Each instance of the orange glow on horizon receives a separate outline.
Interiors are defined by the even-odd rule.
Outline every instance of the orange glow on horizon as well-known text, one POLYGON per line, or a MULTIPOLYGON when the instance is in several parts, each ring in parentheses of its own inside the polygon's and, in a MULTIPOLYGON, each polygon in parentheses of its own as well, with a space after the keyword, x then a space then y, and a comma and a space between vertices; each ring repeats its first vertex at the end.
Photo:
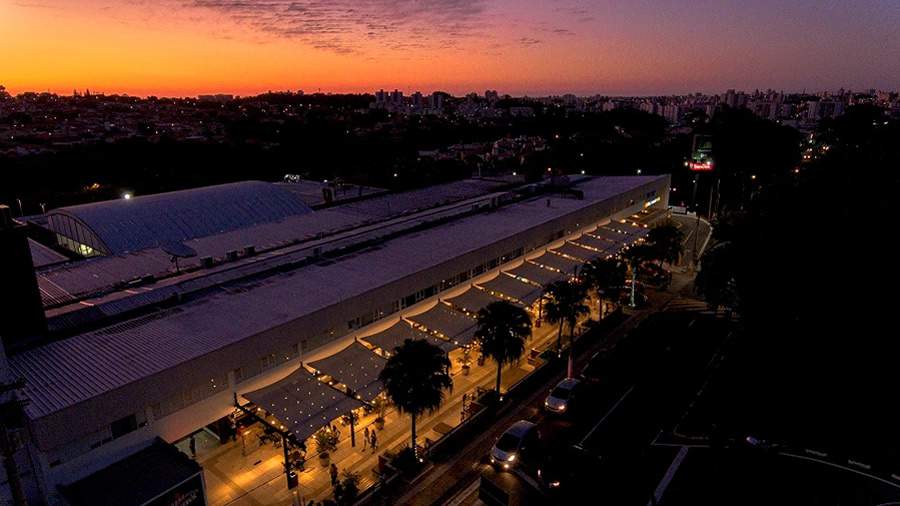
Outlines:
POLYGON ((865 40, 829 48, 828 58, 815 57, 817 48, 800 41, 787 47, 770 19, 759 21, 767 29, 702 22, 699 17, 735 15, 727 12, 692 12, 690 16, 661 8, 600 3, 588 10, 573 0, 548 3, 535 0, 435 0, 421 4, 429 10, 415 11, 418 5, 377 0, 357 4, 349 0, 327 2, 272 0, 259 3, 218 0, 133 2, 124 0, 0 0, 0 29, 5 51, 0 63, 0 82, 13 93, 45 90, 67 95, 74 89, 135 95, 188 96, 204 93, 256 94, 270 90, 369 92, 382 88, 460 93, 493 89, 512 94, 581 93, 634 94, 658 92, 718 91, 726 87, 778 85, 774 80, 797 84, 809 76, 833 75, 835 81, 850 86, 841 77, 891 83, 900 82, 900 69, 892 62, 891 49, 865 40), (294 6, 321 10, 314 15, 301 14, 294 6), (840 66, 823 74, 822 65, 840 66), (864 52, 867 58, 840 57, 864 52), (703 25, 702 32, 688 28, 703 25))

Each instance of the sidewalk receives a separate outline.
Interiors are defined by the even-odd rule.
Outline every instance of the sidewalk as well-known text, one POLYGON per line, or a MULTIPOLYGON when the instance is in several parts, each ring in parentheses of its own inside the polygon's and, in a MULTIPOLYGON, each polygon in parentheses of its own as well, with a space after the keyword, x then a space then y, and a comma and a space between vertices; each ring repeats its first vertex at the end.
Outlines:
MULTIPOLYGON (((300 499, 321 501, 333 496, 329 468, 321 466, 314 452, 314 447, 310 447, 305 468, 299 475, 299 487, 293 492, 288 490, 282 465, 283 450, 271 444, 259 445, 257 435, 262 429, 256 426, 241 440, 216 447, 207 452, 198 452, 198 461, 204 469, 209 506, 252 506, 289 505, 293 503, 295 491, 300 499)), ((388 451, 410 446, 410 418, 390 409, 386 414, 384 429, 377 431, 378 450, 362 449, 364 429, 375 430, 376 412, 362 417, 356 425, 356 447, 351 447, 349 426, 340 426, 341 435, 337 450, 331 453, 331 463, 335 464, 340 472, 347 470, 358 474, 360 492, 375 484, 378 478, 374 471, 378 464, 378 456, 388 451)), ((434 428, 456 427, 462 419, 463 396, 475 391, 477 387, 492 389, 496 378, 496 365, 488 358, 482 366, 478 366, 474 356, 469 375, 463 375, 459 363, 452 366, 453 388, 438 411, 417 420, 417 439, 419 446, 438 439, 443 435, 434 428)), ((504 368, 501 386, 502 391, 514 384, 535 368, 527 363, 527 350, 534 348, 541 351, 555 346, 557 327, 545 324, 533 330, 533 336, 526 344, 526 355, 517 363, 504 368)))
MULTIPOLYGON (((491 432, 497 432, 506 427, 499 427, 521 417, 517 409, 503 414, 492 427, 459 451, 454 457, 435 465, 425 478, 420 480, 400 497, 396 498, 390 504, 417 505, 424 505, 442 501, 452 496, 454 492, 462 492, 469 483, 473 465, 482 454, 474 453, 482 440, 490 436, 491 432)), ((604 340, 587 347, 579 347, 578 358, 584 359, 595 347, 606 346, 619 340, 650 314, 660 310, 679 297, 680 293, 690 286, 691 277, 677 273, 667 291, 653 291, 649 294, 649 307, 632 312, 631 316, 610 331, 604 340)), ((544 395, 547 391, 536 387, 533 392, 529 392, 521 403, 527 406, 529 401, 544 395)), ((457 496, 463 505, 472 497, 457 496)))

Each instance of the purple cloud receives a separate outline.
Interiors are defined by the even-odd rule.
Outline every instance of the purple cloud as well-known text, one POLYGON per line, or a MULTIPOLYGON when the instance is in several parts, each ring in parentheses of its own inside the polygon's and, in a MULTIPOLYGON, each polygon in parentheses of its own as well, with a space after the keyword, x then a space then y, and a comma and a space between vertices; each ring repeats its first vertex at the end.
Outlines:
POLYGON ((361 39, 383 40, 386 47, 397 50, 412 50, 452 46, 458 39, 476 35, 485 25, 483 18, 487 0, 223 0, 190 0, 184 6, 226 16, 265 34, 275 37, 296 39, 317 48, 342 53, 358 53, 361 39))

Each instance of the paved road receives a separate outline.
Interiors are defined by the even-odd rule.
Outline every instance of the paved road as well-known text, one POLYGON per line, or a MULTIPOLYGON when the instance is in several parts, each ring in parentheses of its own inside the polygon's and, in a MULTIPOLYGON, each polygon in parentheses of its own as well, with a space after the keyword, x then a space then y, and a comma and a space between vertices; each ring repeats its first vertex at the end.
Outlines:
POLYGON ((673 214, 672 219, 684 234, 684 248, 682 257, 686 263, 692 262, 695 257, 694 249, 696 248, 702 256, 704 246, 712 231, 709 222, 702 218, 699 221, 695 216, 679 215, 673 214))
MULTIPOLYGON (((480 475, 485 467, 485 457, 494 441, 510 425, 518 419, 527 419, 538 422, 542 427, 542 432, 563 441, 559 444, 581 441, 594 426, 596 421, 604 417, 618 401, 629 385, 624 381, 610 383, 592 393, 591 400, 574 420, 555 418, 547 419, 541 409, 543 400, 550 388, 565 375, 561 371, 526 398, 506 411, 489 429, 483 432, 449 460, 437 463, 432 471, 402 497, 391 500, 391 504, 428 505, 444 504, 456 497, 458 503, 473 491, 471 485, 480 475)), ((651 294, 651 307, 638 313, 624 323, 605 339, 585 340, 576 346, 576 370, 580 371, 588 359, 595 351, 609 346, 623 337, 649 314, 672 302, 677 294, 669 292, 651 294)), ((690 279, 686 276, 675 276, 671 290, 680 292, 688 286, 690 279)))

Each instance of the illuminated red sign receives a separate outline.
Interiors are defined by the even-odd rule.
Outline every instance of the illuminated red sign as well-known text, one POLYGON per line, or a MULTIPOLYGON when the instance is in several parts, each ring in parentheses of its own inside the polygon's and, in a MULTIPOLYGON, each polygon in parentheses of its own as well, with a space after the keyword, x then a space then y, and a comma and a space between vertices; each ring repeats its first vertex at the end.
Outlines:
POLYGON ((706 161, 702 162, 689 162, 689 170, 697 172, 707 172, 713 170, 713 163, 710 161, 706 161))

